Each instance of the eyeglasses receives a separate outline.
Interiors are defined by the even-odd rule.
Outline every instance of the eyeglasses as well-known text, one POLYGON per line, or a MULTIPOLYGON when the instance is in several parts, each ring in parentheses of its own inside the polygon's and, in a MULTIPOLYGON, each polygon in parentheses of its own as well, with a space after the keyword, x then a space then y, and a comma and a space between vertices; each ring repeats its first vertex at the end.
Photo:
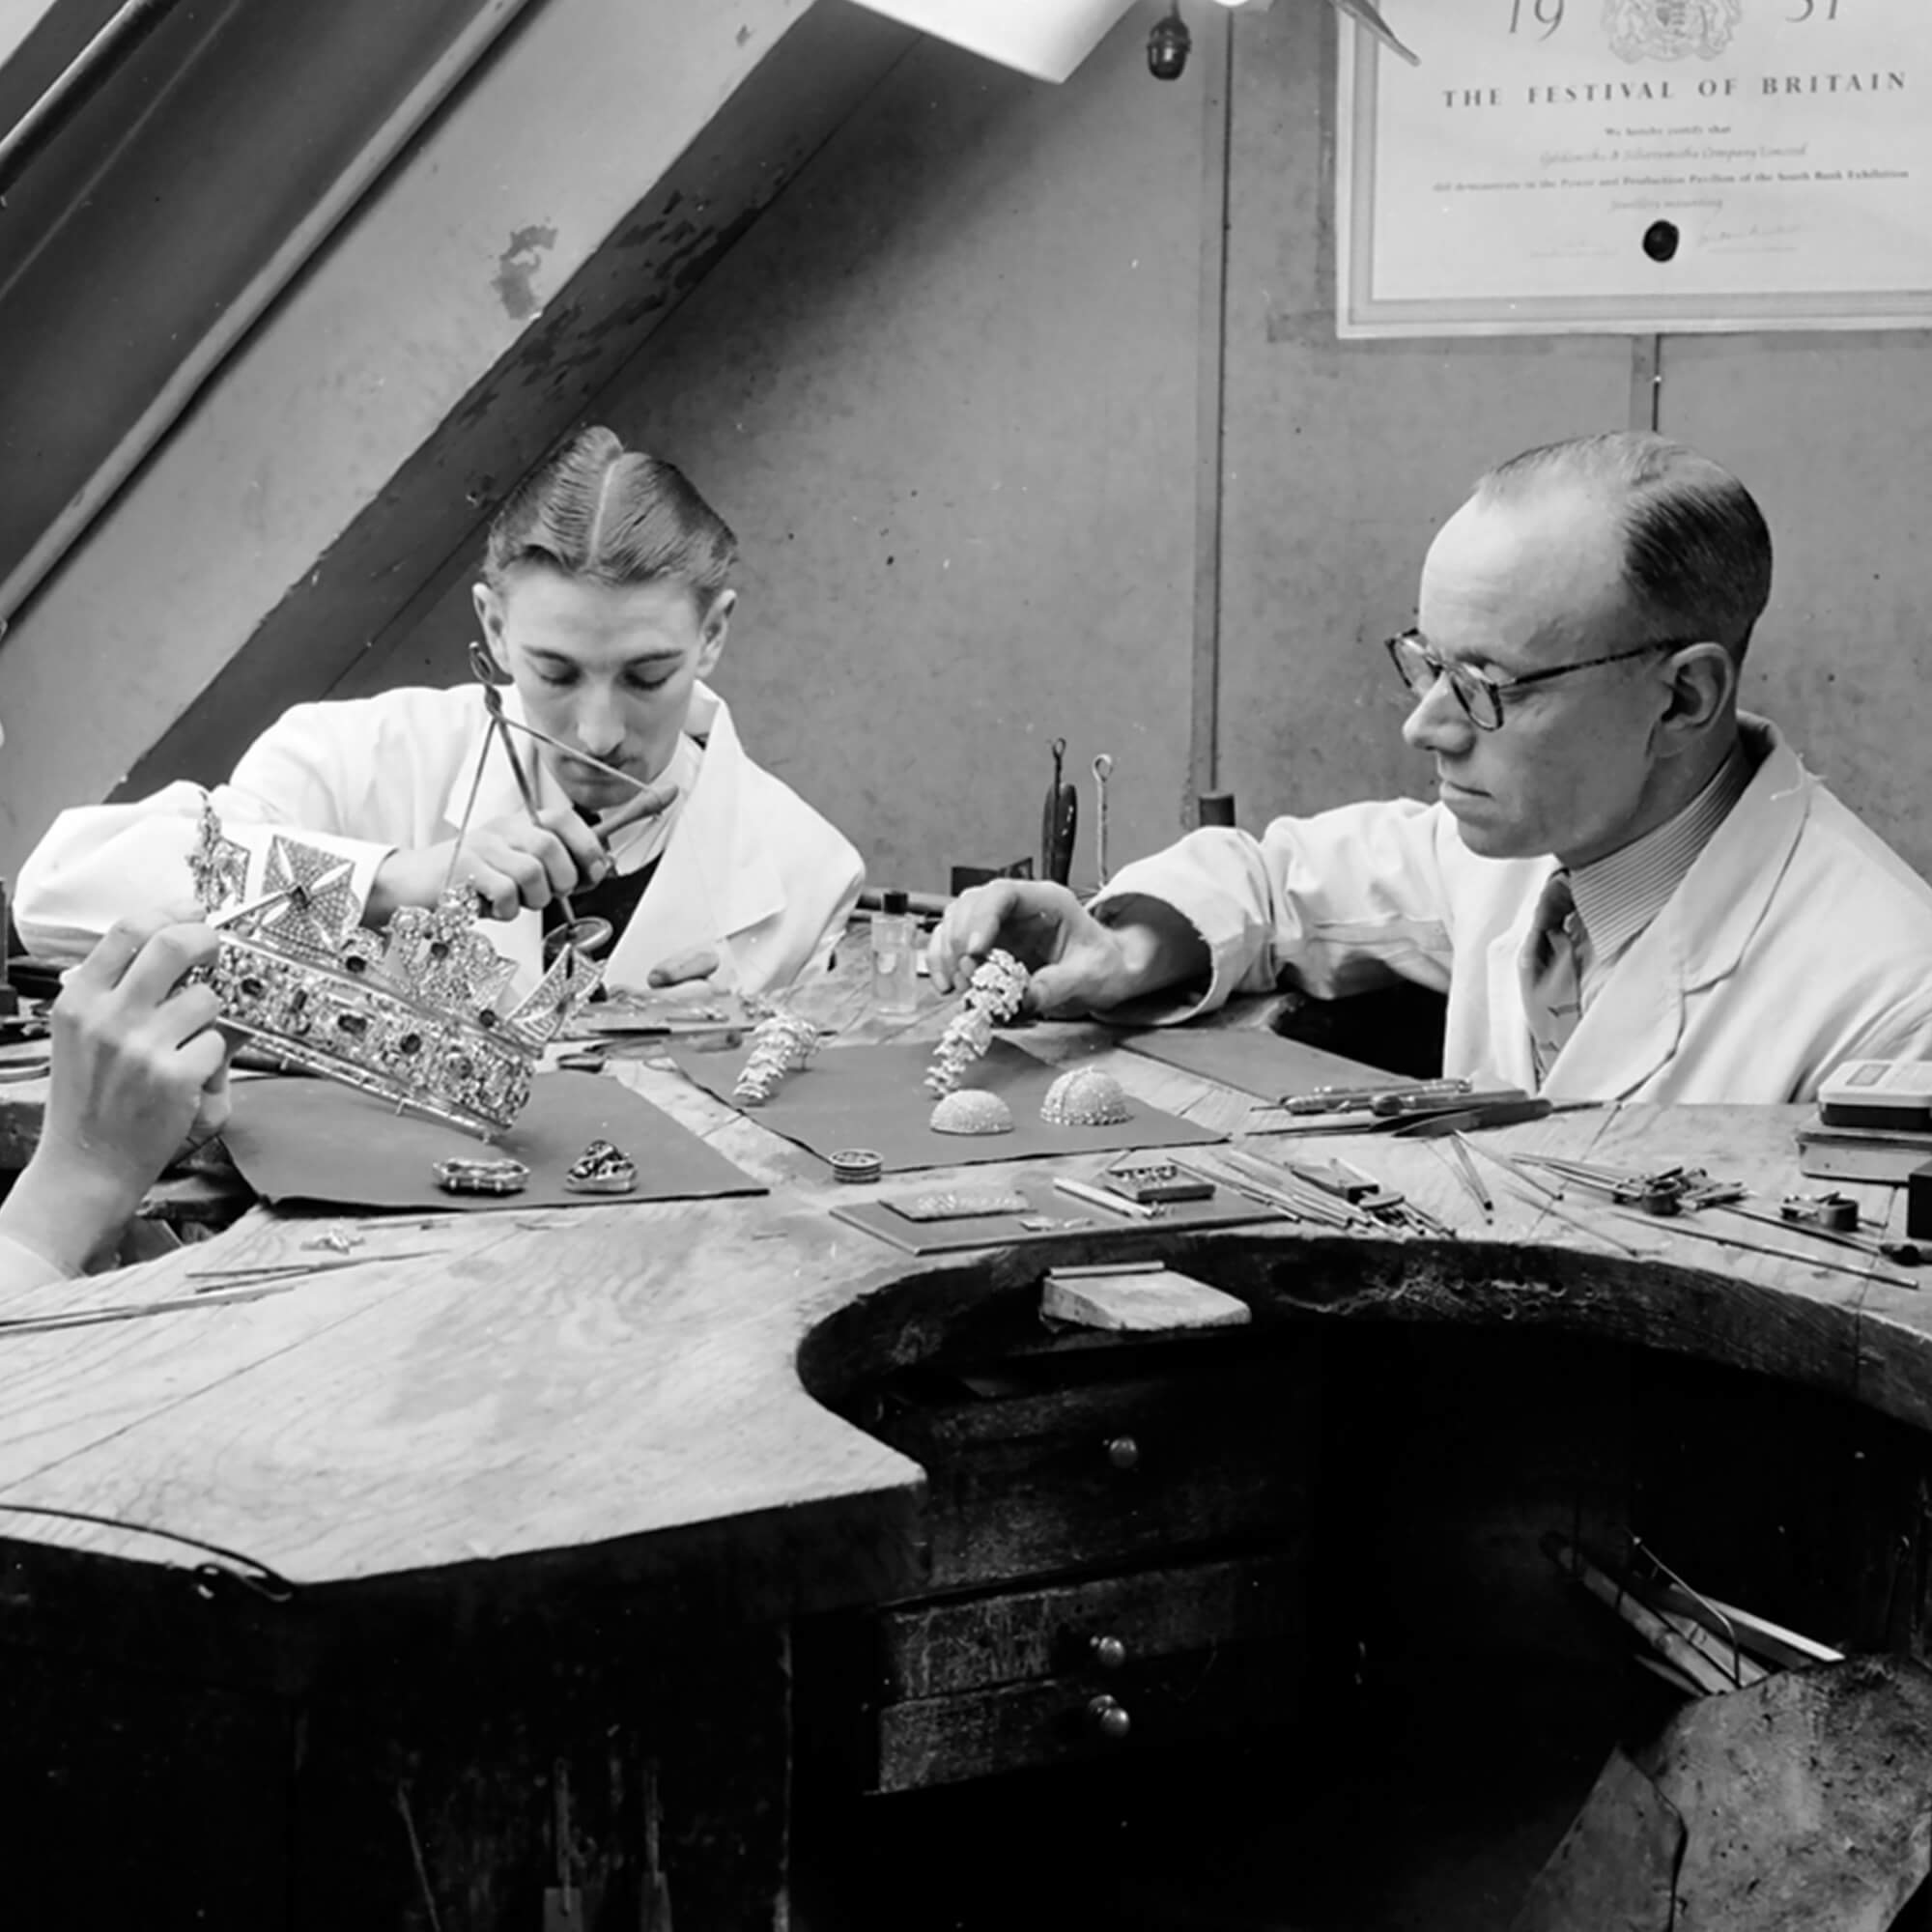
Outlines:
POLYGON ((1463 665, 1444 661, 1413 628, 1386 640, 1386 646, 1399 676, 1412 696, 1426 697, 1440 677, 1447 675, 1453 693, 1469 720, 1480 729, 1492 732, 1504 724, 1504 696, 1531 686, 1586 668, 1621 662, 1657 650, 1679 649, 1695 639, 1660 639, 1620 651, 1506 679, 1496 679, 1463 665))

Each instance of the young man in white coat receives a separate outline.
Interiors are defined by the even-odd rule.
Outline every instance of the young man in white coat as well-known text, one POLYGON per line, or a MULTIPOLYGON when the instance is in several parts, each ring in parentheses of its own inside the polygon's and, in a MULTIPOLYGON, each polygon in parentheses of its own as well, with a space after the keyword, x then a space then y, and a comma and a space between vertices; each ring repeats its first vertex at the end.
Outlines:
POLYGON ((552 742, 511 734, 539 810, 528 813, 477 683, 295 706, 255 743, 213 793, 180 782, 138 804, 74 809, 62 815, 21 870, 15 915, 29 950, 60 957, 79 951, 120 915, 180 893, 205 796, 251 859, 247 892, 258 893, 272 834, 291 833, 348 861, 364 925, 380 929, 400 906, 434 906, 450 880, 471 889, 495 922, 489 936, 532 983, 565 895, 579 918, 605 917, 616 935, 604 954, 607 983, 618 989, 704 978, 750 994, 782 987, 825 963, 864 881, 860 856, 831 824, 744 753, 725 703, 704 683, 721 658, 734 606, 735 538, 673 466, 625 448, 608 429, 578 434, 522 485, 495 519, 475 603, 490 672, 508 719, 552 742))
POLYGON ((931 971, 944 987, 995 944, 1017 951, 1037 969, 1031 995, 1038 1009, 1176 1020, 1286 982, 1326 998, 1399 976, 1447 992, 1444 1072, 1577 1098, 1702 1102, 1802 1101, 1845 1058, 1932 1058, 1932 890, 1803 767, 1772 724, 1737 713, 1738 671, 1772 582, 1770 535, 1748 492, 1718 465, 1654 436, 1594 437, 1530 451, 1491 472, 1432 544, 1421 578, 1417 627, 1388 646, 1414 702, 1404 736, 1435 761, 1436 801, 1368 803, 1272 823, 1259 839, 1235 830, 1204 830, 1119 873, 1091 907, 1054 886, 999 882, 957 900, 931 943, 931 971))

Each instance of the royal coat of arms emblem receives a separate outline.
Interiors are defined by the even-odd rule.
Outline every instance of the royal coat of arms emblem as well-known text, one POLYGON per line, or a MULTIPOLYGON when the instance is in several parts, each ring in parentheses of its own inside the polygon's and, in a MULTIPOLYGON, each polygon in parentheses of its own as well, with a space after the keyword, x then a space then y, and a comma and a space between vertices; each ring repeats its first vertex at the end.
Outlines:
POLYGON ((1692 55, 1713 60, 1726 49, 1743 15, 1743 0, 1605 0, 1605 29, 1612 50, 1629 63, 1648 59, 1674 61, 1692 55))

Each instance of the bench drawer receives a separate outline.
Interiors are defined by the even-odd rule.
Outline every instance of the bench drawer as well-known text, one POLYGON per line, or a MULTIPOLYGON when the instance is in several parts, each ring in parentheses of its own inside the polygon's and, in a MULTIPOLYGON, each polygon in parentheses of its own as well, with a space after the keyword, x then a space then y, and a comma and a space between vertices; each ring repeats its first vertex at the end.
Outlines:
POLYGON ((1298 1549, 1285 1549, 1183 1568, 959 1600, 886 1613, 878 1622, 881 1705, 877 1712, 872 1789, 894 1793, 1022 1768, 1070 1763, 1290 1719, 1300 1706, 1309 1652, 1306 1563, 1298 1549))
POLYGON ((1115 1379, 988 1399, 910 1407, 882 1417, 876 1433, 922 1463, 926 1472, 931 1590, 967 1588, 1062 1571, 1112 1567, 1214 1543, 1280 1538, 1304 1521, 1317 1436, 1313 1370, 1292 1357, 1271 1356, 1205 1373, 1115 1379))

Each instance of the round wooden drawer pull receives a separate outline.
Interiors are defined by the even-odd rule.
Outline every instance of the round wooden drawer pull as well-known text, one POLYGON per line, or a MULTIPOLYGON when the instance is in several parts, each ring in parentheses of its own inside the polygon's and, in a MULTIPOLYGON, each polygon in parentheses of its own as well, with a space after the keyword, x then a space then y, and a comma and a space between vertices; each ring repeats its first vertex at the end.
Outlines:
POLYGON ((1116 1470, 1130 1471, 1138 1468, 1141 1459, 1140 1446, 1133 1435, 1121 1435, 1106 1440, 1105 1451, 1108 1462, 1116 1470))
POLYGON ((1091 1699, 1087 1707, 1090 1720, 1099 1736, 1111 1742, 1124 1741, 1130 1733, 1131 1723, 1129 1713, 1119 1701, 1109 1694, 1100 1694, 1091 1699))
POLYGON ((1123 1668, 1127 1660, 1127 1649, 1122 1640, 1113 1635, 1097 1635, 1090 1638, 1090 1649, 1093 1660, 1102 1670, 1115 1671, 1123 1668))

